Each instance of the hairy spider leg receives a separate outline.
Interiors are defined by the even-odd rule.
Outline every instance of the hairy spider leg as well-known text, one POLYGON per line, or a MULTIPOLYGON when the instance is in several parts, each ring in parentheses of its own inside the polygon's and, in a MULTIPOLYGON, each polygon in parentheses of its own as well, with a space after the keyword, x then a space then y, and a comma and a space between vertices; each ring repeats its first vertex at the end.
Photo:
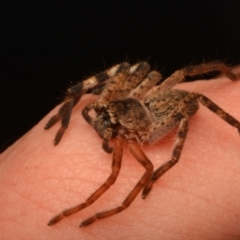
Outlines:
POLYGON ((214 113, 221 118, 226 122, 232 126, 238 129, 239 134, 240 132, 240 122, 232 116, 225 111, 212 101, 210 99, 203 95, 198 93, 194 93, 197 99, 202 105, 206 107, 214 113))
POLYGON ((160 91, 169 89, 181 82, 184 82, 186 76, 190 76, 189 77, 211 72, 214 71, 218 71, 222 73, 227 76, 227 77, 233 81, 236 81, 237 79, 236 77, 224 63, 216 62, 211 62, 209 63, 205 63, 194 66, 189 66, 176 71, 161 84, 156 90, 156 91, 160 91))
POLYGON ((130 68, 128 73, 124 73, 120 74, 117 75, 108 82, 102 92, 98 101, 99 102, 104 103, 102 102, 107 102, 127 97, 132 90, 133 89, 137 87, 139 83, 141 83, 144 77, 146 76, 150 69, 150 65, 146 62, 141 62, 134 65, 130 68))
POLYGON ((101 212, 98 213, 82 222, 79 227, 84 227, 89 225, 93 223, 97 220, 103 219, 104 218, 109 217, 123 211, 124 210, 130 206, 130 205, 134 200, 138 194, 150 179, 153 172, 153 165, 151 162, 144 153, 139 145, 139 144, 132 140, 128 142, 128 146, 131 153, 146 170, 144 174, 140 180, 132 190, 130 193, 120 206, 110 210, 101 212))
POLYGON ((115 75, 122 72, 127 72, 131 66, 127 63, 123 63, 114 66, 111 68, 105 71, 87 79, 83 81, 68 89, 67 92, 64 102, 64 103, 59 110, 57 114, 52 117, 47 123, 45 126, 45 129, 49 129, 51 127, 57 122, 61 119, 61 127, 58 131, 55 137, 54 144, 55 146, 59 143, 69 124, 70 119, 73 107, 79 102, 81 98, 87 91, 108 80, 115 75))
POLYGON ((49 226, 54 225, 65 217, 73 214, 87 207, 93 203, 105 192, 113 185, 117 178, 121 168, 121 165, 123 153, 123 147, 125 139, 124 138, 119 136, 115 139, 114 146, 112 162, 112 172, 104 184, 93 193, 85 202, 81 204, 64 211, 50 220, 48 223, 49 226))
POLYGON ((177 135, 177 139, 173 150, 171 159, 167 162, 162 165, 154 171, 151 178, 145 186, 144 186, 142 194, 142 198, 145 199, 147 195, 148 195, 152 188, 153 183, 171 168, 178 162, 181 155, 182 150, 185 142, 188 130, 188 118, 183 118, 180 123, 177 135))
POLYGON ((162 79, 162 77, 160 73, 156 71, 153 71, 148 74, 147 78, 146 78, 132 91, 128 97, 131 98, 136 98, 141 100, 148 92, 151 89, 162 79))

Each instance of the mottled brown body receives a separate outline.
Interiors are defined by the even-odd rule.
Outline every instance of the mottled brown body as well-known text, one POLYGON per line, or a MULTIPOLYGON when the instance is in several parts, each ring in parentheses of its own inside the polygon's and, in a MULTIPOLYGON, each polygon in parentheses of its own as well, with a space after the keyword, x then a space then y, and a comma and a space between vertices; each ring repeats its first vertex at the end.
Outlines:
POLYGON ((153 91, 147 95, 147 94, 161 79, 161 74, 155 70, 150 72, 150 66, 147 62, 142 62, 131 66, 127 63, 123 63, 115 66, 68 89, 66 98, 64 103, 57 114, 51 118, 44 128, 49 128, 59 120, 62 120, 62 125, 55 137, 55 144, 58 144, 68 126, 72 109, 80 99, 83 94, 90 91, 96 94, 100 94, 99 99, 85 106, 82 113, 85 119, 96 131, 103 140, 102 146, 105 151, 113 154, 112 172, 106 182, 101 186, 84 202, 77 206, 64 211, 49 221, 48 225, 52 225, 58 222, 63 218, 79 211, 87 207, 97 200, 116 180, 120 171, 123 153, 123 146, 126 141, 131 153, 136 159, 146 169, 145 173, 120 206, 111 210, 98 213, 81 223, 80 227, 89 225, 97 220, 111 216, 124 210, 131 204, 141 190, 143 199, 148 195, 154 182, 178 162, 184 145, 188 130, 189 118, 197 112, 200 103, 216 114, 225 121, 236 128, 240 131, 240 122, 226 112, 202 94, 180 90, 172 89, 176 84, 184 81, 186 76, 192 76, 218 70, 234 81, 237 77, 222 63, 213 62, 184 68, 175 72, 153 91), (141 149, 141 145, 145 143, 152 143, 157 141, 170 132, 173 128, 178 128, 176 140, 170 160, 154 170, 153 165, 141 149), (95 118, 89 115, 89 111, 95 111, 95 118), (109 145, 111 139, 114 139, 113 147, 109 145))

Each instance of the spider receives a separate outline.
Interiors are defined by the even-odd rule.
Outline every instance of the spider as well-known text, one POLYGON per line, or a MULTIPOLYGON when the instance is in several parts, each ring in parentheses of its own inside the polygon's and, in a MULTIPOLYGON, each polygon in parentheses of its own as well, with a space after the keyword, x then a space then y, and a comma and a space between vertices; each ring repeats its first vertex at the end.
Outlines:
POLYGON ((54 225, 65 217, 75 213, 87 207, 93 203, 105 192, 113 185, 117 178, 121 167, 124 145, 126 143, 132 155, 145 169, 145 173, 120 206, 107 211, 100 212, 82 222, 80 228, 91 224, 98 220, 109 217, 122 211, 129 207, 141 190, 142 192, 142 198, 145 199, 151 190, 154 182, 178 162, 184 145, 188 130, 189 120, 197 111, 200 103, 216 114, 229 124, 238 129, 240 134, 240 122, 222 109, 208 98, 200 93, 174 89, 173 88, 176 84, 184 81, 186 76, 193 76, 214 71, 220 71, 233 81, 237 80, 235 76, 225 64, 218 62, 205 63, 195 66, 189 66, 176 71, 164 81, 160 85, 156 86, 162 78, 160 73, 156 71, 150 71, 150 65, 146 62, 141 62, 131 66, 128 62, 124 62, 85 80, 68 89, 66 97, 63 104, 58 113, 51 118, 46 124, 45 129, 48 129, 58 121, 61 120, 61 127, 58 131, 55 138, 54 144, 57 145, 60 141, 69 124, 72 109, 80 100, 83 94, 90 92, 99 95, 98 100, 90 103, 85 106, 82 112, 84 118, 95 130, 102 139, 102 147, 105 152, 112 153, 112 172, 106 181, 84 202, 72 208, 65 210, 48 222, 49 226, 54 225), (154 143, 170 132, 174 128, 178 129, 175 143, 170 160, 154 170, 153 165, 141 148, 142 144, 154 143), (110 146, 110 140, 114 140, 113 146, 110 146), (92 117, 90 114, 92 111, 96 114, 92 117))

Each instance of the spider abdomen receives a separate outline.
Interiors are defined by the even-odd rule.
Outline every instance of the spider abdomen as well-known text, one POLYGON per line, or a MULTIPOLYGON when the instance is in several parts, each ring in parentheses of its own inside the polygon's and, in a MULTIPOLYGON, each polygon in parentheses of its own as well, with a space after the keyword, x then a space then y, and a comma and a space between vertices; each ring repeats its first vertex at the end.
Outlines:
POLYGON ((179 125, 180 121, 184 118, 188 119, 195 114, 198 109, 199 105, 194 93, 190 93, 186 91, 173 89, 171 90, 167 90, 159 92, 159 91, 154 92, 146 97, 144 101, 144 105, 146 106, 148 110, 152 120, 154 123, 154 128, 149 137, 149 142, 151 143, 156 141, 163 137, 168 133, 174 128, 179 125))

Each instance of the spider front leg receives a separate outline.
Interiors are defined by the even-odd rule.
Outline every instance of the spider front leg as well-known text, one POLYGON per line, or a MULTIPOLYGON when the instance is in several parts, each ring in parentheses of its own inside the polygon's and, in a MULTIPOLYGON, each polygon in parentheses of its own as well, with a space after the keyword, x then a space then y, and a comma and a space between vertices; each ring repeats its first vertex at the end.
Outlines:
POLYGON ((125 75, 128 71, 130 67, 131 66, 127 63, 123 63, 116 65, 109 69, 105 71, 87 79, 68 89, 67 92, 64 102, 64 103, 56 115, 55 115, 49 120, 45 126, 45 129, 49 129, 51 127, 57 122, 61 119, 61 127, 58 131, 55 137, 54 144, 57 145, 60 141, 69 124, 70 119, 72 112, 73 107, 79 102, 81 98, 88 90, 94 90, 95 94, 96 92, 101 93, 103 84, 105 87, 105 82, 114 76, 118 77, 118 75, 125 75), (96 91, 98 86, 100 91, 96 91))
POLYGON ((142 194, 142 198, 145 199, 147 195, 148 195, 152 188, 153 183, 158 179, 166 172, 177 163, 180 157, 184 144, 187 135, 188 129, 188 120, 187 118, 183 118, 180 123, 176 141, 172 154, 171 160, 165 163, 153 172, 152 176, 148 183, 144 186, 142 194))
POLYGON ((153 172, 153 165, 141 149, 139 145, 139 144, 134 141, 129 141, 128 144, 129 149, 132 154, 143 166, 146 170, 145 173, 140 180, 120 206, 110 210, 98 213, 82 222, 80 226, 80 227, 84 227, 89 225, 93 223, 97 220, 99 220, 116 214, 124 210, 130 206, 130 205, 134 200, 138 194, 150 179, 153 172))
POLYGON ((52 127, 55 123, 61 120, 61 126, 57 133, 55 137, 54 144, 55 145, 57 145, 60 141, 68 126, 72 112, 73 107, 79 102, 82 96, 86 91, 88 88, 96 86, 98 82, 104 81, 105 80, 109 78, 107 74, 105 74, 101 73, 78 84, 72 87, 67 90, 67 94, 65 98, 64 103, 59 110, 57 114, 52 117, 46 124, 44 129, 48 129, 52 127))
POLYGON ((55 217, 51 219, 48 223, 49 226, 53 225, 60 221, 65 217, 73 214, 87 207, 93 203, 105 192, 109 189, 111 185, 113 185, 117 178, 121 168, 122 157, 123 153, 123 147, 125 139, 121 137, 117 137, 114 144, 113 158, 112 161, 112 172, 111 174, 103 185, 99 188, 83 203, 74 207, 64 211, 55 217))
POLYGON ((82 83, 80 83, 76 85, 69 89, 68 89, 66 98, 65 99, 64 103, 60 109, 59 109, 58 113, 51 118, 46 124, 44 129, 48 129, 54 125, 54 124, 60 120, 61 120, 61 127, 58 131, 55 137, 54 144, 55 145, 57 145, 60 141, 63 135, 69 124, 70 119, 72 111, 72 109, 77 103, 81 98, 83 94, 82 83))

